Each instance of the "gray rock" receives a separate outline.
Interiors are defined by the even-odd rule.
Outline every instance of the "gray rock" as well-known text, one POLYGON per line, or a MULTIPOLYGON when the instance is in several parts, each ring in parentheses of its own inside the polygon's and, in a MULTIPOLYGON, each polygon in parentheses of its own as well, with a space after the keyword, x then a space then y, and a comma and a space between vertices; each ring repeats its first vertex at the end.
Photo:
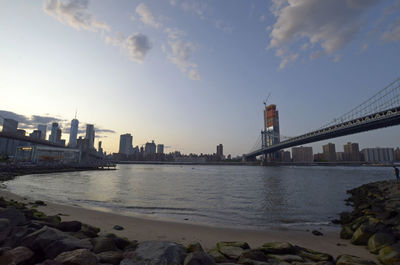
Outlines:
POLYGON ((303 262, 304 260, 303 258, 297 255, 288 254, 284 255, 270 254, 268 254, 268 258, 279 261, 280 262, 286 262, 290 263, 295 262, 303 262))
POLYGON ((263 244, 261 248, 258 248, 266 254, 293 254, 295 253, 295 249, 294 246, 289 243, 285 242, 269 242, 271 243, 267 243, 263 244))
POLYGON ((9 234, 11 230, 11 225, 10 220, 5 218, 1 218, 0 221, 0 245, 6 239, 9 234))
POLYGON ((65 265, 96 265, 97 263, 97 259, 96 255, 91 252, 87 249, 76 249, 76 250, 60 253, 55 259, 55 261, 58 261, 65 265))
POLYGON ((368 243, 368 250, 372 253, 377 254, 381 248, 394 244, 396 240, 394 235, 390 233, 377 233, 375 234, 369 238, 368 243))
POLYGON ((120 262, 123 258, 123 253, 120 251, 106 251, 108 252, 104 252, 97 254, 98 261, 101 263, 106 263, 116 265, 120 264, 120 262))
POLYGON ((97 254, 98 253, 109 251, 117 251, 118 249, 114 242, 114 239, 102 236, 100 237, 95 238, 92 240, 93 246, 93 252, 97 254))
POLYGON ((365 260, 356 256, 348 255, 341 255, 337 257, 336 261, 336 265, 376 265, 376 263, 372 261, 365 260))
POLYGON ((374 233, 374 232, 370 230, 370 228, 366 225, 362 224, 364 225, 360 225, 354 233, 351 240, 351 243, 355 245, 367 245, 369 239, 374 233))
POLYGON ((82 223, 80 232, 84 234, 85 236, 93 238, 98 236, 98 234, 100 231, 100 229, 96 227, 86 224, 82 223))
POLYGON ((208 254, 213 258, 215 262, 220 263, 226 263, 231 261, 221 253, 215 248, 207 251, 208 254))
POLYGON ((183 263, 185 256, 185 250, 183 246, 179 244, 171 242, 155 241, 146 241, 139 244, 137 248, 134 252, 132 258, 126 258, 121 261, 120 265, 179 265, 183 263))
POLYGON ((323 233, 317 230, 313 230, 312 233, 313 235, 318 236, 323 236, 323 233))
POLYGON ((381 248, 377 257, 380 262, 385 265, 395 265, 400 264, 400 242, 397 243, 393 245, 384 247, 382 249, 381 248))
POLYGON ((25 223, 26 222, 25 215, 19 210, 13 207, 9 207, 5 209, 0 211, 0 218, 4 218, 9 220, 11 226, 21 225, 25 223))
POLYGON ((8 253, 10 253, 13 258, 13 262, 16 264, 20 264, 26 262, 31 259, 34 255, 34 252, 30 250, 31 249, 24 247, 20 246, 8 251, 8 253))
POLYGON ((66 222, 62 222, 56 227, 60 230, 64 232, 77 232, 81 230, 82 224, 81 222, 77 221, 70 221, 66 222))
POLYGON ((236 260, 238 260, 242 254, 245 250, 250 248, 248 244, 245 242, 219 242, 218 241, 217 246, 218 251, 224 255, 229 259, 236 260))
POLYGON ((124 227, 117 225, 116 225, 112 228, 119 231, 124 230, 124 227))
POLYGON ((211 257, 204 252, 202 251, 196 251, 198 252, 193 252, 187 255, 184 261, 184 265, 215 265, 215 263, 212 257, 211 257))
POLYGON ((264 252, 258 249, 248 249, 243 252, 240 258, 241 260, 246 259, 248 259, 258 261, 262 261, 264 262, 268 260, 268 258, 264 253, 264 252))
POLYGON ((204 252, 204 250, 200 243, 198 242, 192 242, 187 245, 186 249, 188 253, 202 251, 200 252, 204 252))
MULTIPOLYGON (((130 245, 136 243, 134 242, 130 242, 128 239, 119 237, 114 234, 107 234, 106 236, 107 238, 111 238, 114 242, 117 248, 121 250, 123 250, 130 245)), ((136 246, 133 248, 136 249, 137 243, 136 246)))

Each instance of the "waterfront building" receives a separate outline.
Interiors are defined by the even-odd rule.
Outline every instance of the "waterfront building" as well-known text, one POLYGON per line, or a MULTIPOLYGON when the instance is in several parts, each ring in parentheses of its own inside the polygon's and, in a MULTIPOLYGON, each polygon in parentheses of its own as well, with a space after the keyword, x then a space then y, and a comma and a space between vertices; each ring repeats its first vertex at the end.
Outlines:
POLYGON ((48 165, 49 163, 54 164, 73 164, 80 163, 81 157, 81 153, 79 149, 75 149, 59 147, 53 147, 37 145, 32 146, 20 146, 16 148, 15 160, 20 161, 31 162, 37 164, 43 164, 48 165))
POLYGON ((288 151, 280 150, 279 155, 281 163, 282 162, 291 162, 291 156, 290 151, 288 151))
POLYGON ((398 146, 395 151, 395 159, 396 161, 400 161, 400 149, 398 146))
POLYGON ((77 145, 77 138, 79 122, 77 119, 72 119, 74 120, 71 120, 70 134, 69 139, 68 146, 72 148, 75 148, 77 145))
POLYGON ((157 147, 157 154, 163 154, 164 152, 164 145, 162 144, 158 144, 157 147))
POLYGON ((22 129, 17 129, 17 135, 20 136, 26 136, 26 131, 22 129))
POLYGON ((102 141, 99 141, 98 144, 98 153, 101 155, 103 155, 102 141))
POLYGON ((336 160, 339 161, 344 161, 345 160, 344 157, 345 157, 344 152, 336 152, 336 160))
POLYGON ((336 155, 335 144, 331 143, 327 143, 329 144, 323 145, 323 156, 325 161, 332 162, 336 161, 336 155))
POLYGON ((37 139, 41 139, 41 137, 42 131, 38 130, 34 130, 33 132, 29 134, 29 137, 37 139))
POLYGON ((3 119, 3 125, 2 132, 11 133, 17 133, 18 123, 19 122, 13 119, 3 119))
POLYGON ((88 141, 88 148, 90 149, 94 149, 94 145, 95 135, 94 125, 92 124, 87 124, 86 129, 86 135, 85 139, 89 140, 88 141))
POLYGON ((324 159, 323 153, 318 153, 313 155, 314 159, 314 161, 318 162, 322 162, 324 159))
POLYGON ((382 163, 389 162, 393 162, 394 160, 394 149, 392 148, 382 148, 376 147, 378 148, 366 148, 361 150, 365 162, 384 162, 382 163))
POLYGON ((309 162, 307 163, 313 162, 313 152, 312 147, 306 147, 300 146, 302 147, 293 147, 292 150, 292 156, 293 162, 309 162))
POLYGON ((57 122, 54 122, 52 123, 51 132, 49 136, 49 141, 53 143, 56 143, 57 141, 57 131, 59 130, 59 126, 57 122))
POLYGON ((216 151, 216 155, 222 159, 224 157, 223 152, 223 146, 224 145, 220 144, 218 146, 217 144, 216 151))
POLYGON ((156 152, 156 143, 155 145, 154 141, 153 139, 151 143, 146 142, 148 143, 145 144, 145 152, 144 150, 145 155, 155 154, 156 152))
POLYGON ((40 124, 39 126, 38 124, 38 130, 41 131, 41 135, 40 139, 45 140, 46 140, 47 126, 47 125, 40 124))
MULTIPOLYGON (((275 104, 268 105, 267 106, 265 102, 264 117, 264 129, 262 132, 262 147, 267 147, 272 145, 277 144, 280 142, 280 136, 279 117, 279 113, 275 104)), ((279 157, 279 152, 275 152, 267 155, 266 159, 270 161, 275 161, 280 158, 279 157)))
POLYGON ((130 155, 132 152, 133 147, 132 146, 133 138, 131 134, 127 133, 120 136, 119 153, 121 154, 130 155))
POLYGON ((359 145, 358 143, 354 143, 348 142, 348 143, 344 145, 344 160, 347 161, 360 161, 361 159, 361 157, 359 149, 359 145))

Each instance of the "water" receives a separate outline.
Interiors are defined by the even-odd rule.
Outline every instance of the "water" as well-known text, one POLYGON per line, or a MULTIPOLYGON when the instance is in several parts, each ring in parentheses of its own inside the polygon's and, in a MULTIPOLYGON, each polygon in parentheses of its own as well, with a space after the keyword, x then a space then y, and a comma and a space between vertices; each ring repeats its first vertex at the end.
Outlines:
POLYGON ((332 219, 338 218, 338 213, 349 209, 343 202, 348 196, 345 191, 369 182, 392 178, 393 173, 391 168, 363 167, 268 167, 246 166, 191 166, 169 165, 119 165, 117 171, 90 171, 22 176, 7 182, 8 189, 17 194, 43 200, 129 215, 141 215, 187 222, 203 223, 220 226, 261 229, 273 226, 284 226, 314 224, 329 224, 332 219))

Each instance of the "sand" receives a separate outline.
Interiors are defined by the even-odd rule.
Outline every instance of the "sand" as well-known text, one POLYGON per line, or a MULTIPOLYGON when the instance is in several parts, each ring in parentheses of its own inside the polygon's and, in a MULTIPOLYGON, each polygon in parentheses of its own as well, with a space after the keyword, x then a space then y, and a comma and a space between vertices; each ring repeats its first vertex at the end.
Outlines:
MULTIPOLYGON (((195 241, 200 242, 204 248, 213 248, 218 241, 246 241, 253 248, 259 247, 266 242, 283 241, 303 247, 330 254, 336 258, 339 254, 349 254, 376 261, 375 255, 369 253, 366 247, 353 245, 348 241, 340 239, 339 235, 340 229, 322 229, 323 236, 315 236, 311 232, 304 229, 280 229, 252 230, 217 227, 199 224, 185 223, 149 218, 128 216, 67 205, 56 204, 50 202, 46 202, 47 206, 39 206, 39 210, 49 215, 62 214, 62 220, 67 221, 76 220, 101 228, 101 234, 113 233, 119 236, 126 237, 131 240, 145 241, 149 240, 172 241, 184 244, 195 241), (114 225, 123 226, 125 230, 119 231, 113 229, 114 225)), ((7 199, 12 199, 20 201, 25 201, 22 197, 4 190, 0 190, 0 195, 7 199)), ((28 202, 34 200, 34 198, 28 198, 28 202)))

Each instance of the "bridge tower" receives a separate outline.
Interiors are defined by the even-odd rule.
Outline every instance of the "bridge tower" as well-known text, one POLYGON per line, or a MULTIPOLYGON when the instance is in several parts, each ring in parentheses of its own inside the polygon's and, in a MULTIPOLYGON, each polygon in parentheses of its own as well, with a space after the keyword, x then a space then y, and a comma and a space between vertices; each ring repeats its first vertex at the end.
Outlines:
MULTIPOLYGON (((267 105, 265 101, 264 103, 265 107, 264 112, 264 129, 261 133, 262 143, 262 148, 263 148, 277 144, 280 142, 279 116, 279 113, 277 109, 275 104, 273 104, 267 105)), ((279 153, 277 152, 268 155, 267 160, 273 161, 279 158, 279 153)))

